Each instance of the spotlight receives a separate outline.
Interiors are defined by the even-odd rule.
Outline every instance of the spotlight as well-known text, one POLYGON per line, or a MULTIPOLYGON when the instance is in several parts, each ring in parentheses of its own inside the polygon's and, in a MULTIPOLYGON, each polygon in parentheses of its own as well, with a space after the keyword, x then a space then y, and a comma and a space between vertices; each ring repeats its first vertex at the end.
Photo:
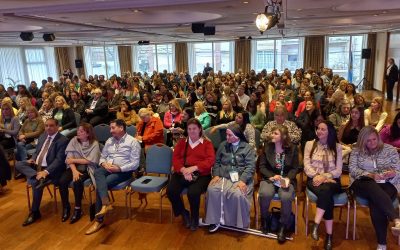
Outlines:
POLYGON ((264 31, 265 31, 272 28, 273 27, 278 23, 281 16, 280 7, 281 9, 281 2, 278 0, 268 0, 267 5, 266 4, 264 13, 259 14, 256 19, 256 25, 262 35, 264 31))

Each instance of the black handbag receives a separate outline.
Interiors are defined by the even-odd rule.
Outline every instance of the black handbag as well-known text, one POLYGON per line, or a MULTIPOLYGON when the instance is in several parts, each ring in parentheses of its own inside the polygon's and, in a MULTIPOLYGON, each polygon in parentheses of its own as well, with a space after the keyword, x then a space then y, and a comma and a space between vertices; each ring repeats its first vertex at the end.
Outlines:
MULTIPOLYGON (((269 233, 276 233, 279 231, 280 225, 281 209, 277 207, 272 207, 271 211, 268 217, 267 218, 267 229, 269 233)), ((290 232, 294 232, 295 230, 295 216, 292 211, 290 218, 290 224, 288 229, 286 229, 290 232)))

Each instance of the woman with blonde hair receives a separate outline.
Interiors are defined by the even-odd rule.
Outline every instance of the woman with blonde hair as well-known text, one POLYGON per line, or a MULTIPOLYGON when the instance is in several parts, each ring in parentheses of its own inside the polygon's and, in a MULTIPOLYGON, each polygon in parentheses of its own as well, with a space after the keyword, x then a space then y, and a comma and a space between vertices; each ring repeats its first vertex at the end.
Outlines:
POLYGON ((228 123, 235 120, 235 113, 233 110, 231 102, 228 100, 227 100, 223 103, 222 110, 218 112, 217 116, 216 125, 228 123))
POLYGON ((24 122, 27 117, 27 109, 28 107, 32 107, 31 101, 27 98, 29 97, 21 97, 19 100, 19 109, 17 113, 17 115, 21 124, 24 122))
POLYGON ((21 128, 18 134, 17 153, 16 157, 18 161, 23 161, 27 159, 27 150, 35 148, 36 145, 35 140, 44 132, 45 128, 44 123, 36 108, 32 106, 26 108, 27 118, 23 123, 21 128))
POLYGON ((72 109, 70 108, 63 96, 57 96, 55 99, 55 108, 53 109, 53 113, 52 118, 56 119, 58 121, 59 125, 59 132, 65 136, 71 136, 74 132, 74 130, 77 126, 74 113, 72 109))
POLYGON ((393 202, 397 197, 398 192, 396 188, 393 184, 399 176, 400 170, 400 160, 396 148, 388 144, 383 143, 376 128, 372 126, 362 128, 359 134, 356 147, 351 154, 349 167, 350 171, 350 188, 354 191, 355 195, 367 200, 369 205, 371 218, 375 231, 378 243, 378 249, 386 249, 386 245, 387 227, 390 221, 394 222, 392 229, 393 234, 399 235, 400 231, 400 221, 399 216, 393 206, 393 202))
POLYGON ((383 98, 381 97, 374 97, 372 101, 370 107, 364 111, 364 116, 365 126, 369 126, 370 125, 374 127, 378 132, 382 129, 384 125, 388 115, 387 112, 383 111, 383 98))
POLYGON ((169 101, 169 109, 165 114, 163 119, 164 123, 164 127, 168 129, 170 128, 174 128, 176 123, 180 123, 182 119, 182 110, 177 99, 173 99, 169 101))
POLYGON ((202 126, 203 130, 205 130, 211 126, 211 120, 210 116, 206 110, 202 101, 198 101, 194 103, 195 118, 199 120, 202 126))
POLYGON ((11 104, 7 103, 3 103, 1 111, 0 128, 0 145, 5 149, 11 149, 15 147, 15 143, 17 138, 18 132, 20 128, 20 125, 18 117, 14 115, 11 104))

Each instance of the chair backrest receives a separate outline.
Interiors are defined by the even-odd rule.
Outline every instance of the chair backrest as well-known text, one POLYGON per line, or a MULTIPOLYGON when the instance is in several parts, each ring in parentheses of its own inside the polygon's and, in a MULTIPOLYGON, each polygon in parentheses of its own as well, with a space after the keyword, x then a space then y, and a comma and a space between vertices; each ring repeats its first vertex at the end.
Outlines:
POLYGON ((172 156, 173 152, 171 148, 163 144, 155 144, 151 146, 147 149, 146 156, 146 172, 148 173, 165 174, 169 174, 171 173, 172 161, 172 156))
POLYGON ((136 136, 136 131, 137 133, 136 127, 132 125, 131 125, 126 128, 126 132, 130 135, 134 137, 136 136))
POLYGON ((259 130, 255 128, 254 127, 255 133, 255 144, 257 149, 260 148, 261 144, 261 134, 259 130))
POLYGON ((184 105, 187 103, 186 99, 182 98, 178 98, 175 100, 177 100, 181 108, 183 109, 184 105))
POLYGON ((215 150, 217 150, 222 141, 221 135, 218 130, 214 133, 211 133, 211 131, 212 127, 210 128, 209 128, 204 131, 204 135, 211 141, 213 145, 215 150))
POLYGON ((167 144, 167 139, 168 139, 167 135, 169 131, 165 128, 163 128, 163 134, 164 140, 164 144, 167 144))
POLYGON ((100 124, 96 126, 95 125, 94 130, 95 134, 98 141, 100 142, 104 142, 106 141, 112 136, 110 130, 110 126, 107 124, 100 124))
POLYGON ((76 122, 77 128, 79 126, 81 118, 81 115, 78 113, 74 112, 76 122))

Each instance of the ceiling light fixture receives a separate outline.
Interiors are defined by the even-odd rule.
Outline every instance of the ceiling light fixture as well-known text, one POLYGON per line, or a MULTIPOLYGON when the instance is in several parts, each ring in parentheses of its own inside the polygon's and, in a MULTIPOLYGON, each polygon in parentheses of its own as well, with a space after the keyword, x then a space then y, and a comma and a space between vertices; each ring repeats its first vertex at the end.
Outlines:
POLYGON ((281 0, 268 0, 265 9, 264 13, 259 14, 256 19, 256 25, 261 34, 265 31, 270 29, 276 25, 279 21, 281 16, 280 8, 281 10, 281 0))

